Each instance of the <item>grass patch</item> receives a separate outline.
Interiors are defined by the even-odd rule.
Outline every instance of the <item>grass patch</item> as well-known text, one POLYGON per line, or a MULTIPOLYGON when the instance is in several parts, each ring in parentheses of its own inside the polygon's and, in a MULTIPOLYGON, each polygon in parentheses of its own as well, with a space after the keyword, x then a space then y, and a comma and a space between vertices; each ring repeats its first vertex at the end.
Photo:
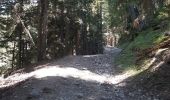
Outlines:
MULTIPOLYGON (((162 42, 165 38, 165 37, 162 33, 161 31, 154 31, 150 29, 147 30, 139 33, 138 32, 138 36, 137 36, 134 41, 127 43, 122 44, 118 47, 123 49, 122 53, 117 57, 116 62, 117 65, 121 65, 123 67, 121 68, 128 69, 138 69, 136 70, 140 69, 139 65, 137 65, 135 64, 136 58, 136 53, 147 48, 153 47, 153 46, 162 42)), ((143 63, 145 61, 144 59, 143 63)))
POLYGON ((148 48, 160 43, 161 41, 162 43, 162 40, 166 37, 160 32, 156 32, 149 30, 147 31, 146 31, 139 33, 139 34, 135 39, 135 40, 130 43, 129 48, 129 49, 133 49, 137 48, 141 50, 144 49, 148 48))

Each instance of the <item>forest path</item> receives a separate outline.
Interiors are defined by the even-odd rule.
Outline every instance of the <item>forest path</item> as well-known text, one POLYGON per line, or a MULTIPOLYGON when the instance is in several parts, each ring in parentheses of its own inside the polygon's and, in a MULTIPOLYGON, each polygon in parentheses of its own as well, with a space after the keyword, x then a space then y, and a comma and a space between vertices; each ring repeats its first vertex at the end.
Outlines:
MULTIPOLYGON (((17 83, 26 79, 28 79, 20 85, 3 94, 0 100, 133 100, 132 98, 130 99, 125 95, 124 90, 120 86, 124 84, 118 84, 120 83, 125 79, 129 77, 130 75, 125 73, 121 73, 119 69, 114 66, 114 62, 113 62, 116 55, 120 53, 121 50, 116 48, 111 47, 107 47, 104 54, 93 55, 79 56, 69 56, 48 64, 44 67, 29 73, 25 74, 16 74, 8 78, 3 80, 3 83, 17 83)), ((1 80, 0 87, 4 87, 1 80)))

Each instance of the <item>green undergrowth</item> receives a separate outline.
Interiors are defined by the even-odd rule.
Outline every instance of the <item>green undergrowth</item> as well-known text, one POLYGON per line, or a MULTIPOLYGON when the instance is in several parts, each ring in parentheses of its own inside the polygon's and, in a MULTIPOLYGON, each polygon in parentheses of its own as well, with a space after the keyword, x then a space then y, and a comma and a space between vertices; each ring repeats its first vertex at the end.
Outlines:
POLYGON ((123 69, 133 69, 138 70, 144 67, 148 62, 149 58, 143 58, 140 62, 140 64, 136 65, 137 54, 136 56, 136 54, 140 52, 141 54, 141 51, 154 46, 162 42, 166 38, 164 34, 163 33, 168 31, 169 33, 170 31, 170 24, 169 11, 170 11, 168 7, 163 7, 163 8, 158 10, 154 16, 154 17, 150 26, 149 28, 144 31, 138 33, 138 36, 133 40, 135 41, 130 41, 126 40, 126 36, 121 40, 120 41, 119 48, 123 49, 122 50, 121 54, 117 57, 116 62, 117 65, 121 65, 123 69), (161 28, 156 30, 155 29, 158 26, 161 28))
MULTIPOLYGON (((144 50, 148 48, 150 48, 157 44, 161 43, 165 38, 165 37, 162 31, 161 30, 157 31, 153 31, 152 29, 148 29, 148 30, 138 33, 138 35, 135 39, 134 41, 123 43, 120 45, 119 44, 119 48, 121 48, 123 50, 121 54, 117 57, 116 62, 117 65, 121 65, 123 69, 133 69, 138 70, 142 68, 140 67, 138 66, 142 66, 140 65, 136 65, 136 63, 135 65, 137 57, 136 53, 142 50, 144 50)), ((147 57, 146 59, 143 59, 142 64, 144 66, 147 61, 147 57)))

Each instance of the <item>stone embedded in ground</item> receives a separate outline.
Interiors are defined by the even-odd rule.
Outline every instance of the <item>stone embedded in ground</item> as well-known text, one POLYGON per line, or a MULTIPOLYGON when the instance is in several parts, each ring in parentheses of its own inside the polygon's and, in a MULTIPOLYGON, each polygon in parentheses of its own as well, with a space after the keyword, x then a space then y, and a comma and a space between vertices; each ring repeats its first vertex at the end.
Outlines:
POLYGON ((78 93, 77 92, 76 97, 79 99, 83 98, 84 94, 83 96, 83 93, 78 93))
POLYGON ((113 100, 113 98, 109 97, 104 97, 106 96, 102 97, 98 100, 113 100))
POLYGON ((74 83, 75 86, 80 87, 80 83, 74 83))
POLYGON ((26 99, 28 100, 41 97, 41 95, 39 91, 40 90, 34 89, 29 93, 29 94, 26 99))
POLYGON ((44 93, 52 93, 53 90, 51 88, 45 87, 42 89, 43 94, 44 93))

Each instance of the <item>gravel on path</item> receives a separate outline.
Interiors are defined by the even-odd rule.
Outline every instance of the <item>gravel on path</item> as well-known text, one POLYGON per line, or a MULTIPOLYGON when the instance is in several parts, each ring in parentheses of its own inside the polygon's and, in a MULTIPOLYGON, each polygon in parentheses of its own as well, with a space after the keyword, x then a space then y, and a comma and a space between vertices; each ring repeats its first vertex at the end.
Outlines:
POLYGON ((124 90, 121 87, 120 83, 125 79, 129 77, 130 75, 126 73, 120 73, 119 68, 114 67, 114 59, 121 51, 120 49, 111 47, 106 47, 104 53, 104 54, 93 55, 75 56, 68 56, 56 61, 51 63, 44 67, 29 73, 24 74, 18 73, 15 74, 5 79, 0 79, 0 88, 6 87, 17 83, 26 80, 22 85, 17 86, 6 93, 1 96, 0 100, 151 100, 145 97, 139 97, 127 96, 132 94, 128 93, 130 94, 125 94, 124 90))

